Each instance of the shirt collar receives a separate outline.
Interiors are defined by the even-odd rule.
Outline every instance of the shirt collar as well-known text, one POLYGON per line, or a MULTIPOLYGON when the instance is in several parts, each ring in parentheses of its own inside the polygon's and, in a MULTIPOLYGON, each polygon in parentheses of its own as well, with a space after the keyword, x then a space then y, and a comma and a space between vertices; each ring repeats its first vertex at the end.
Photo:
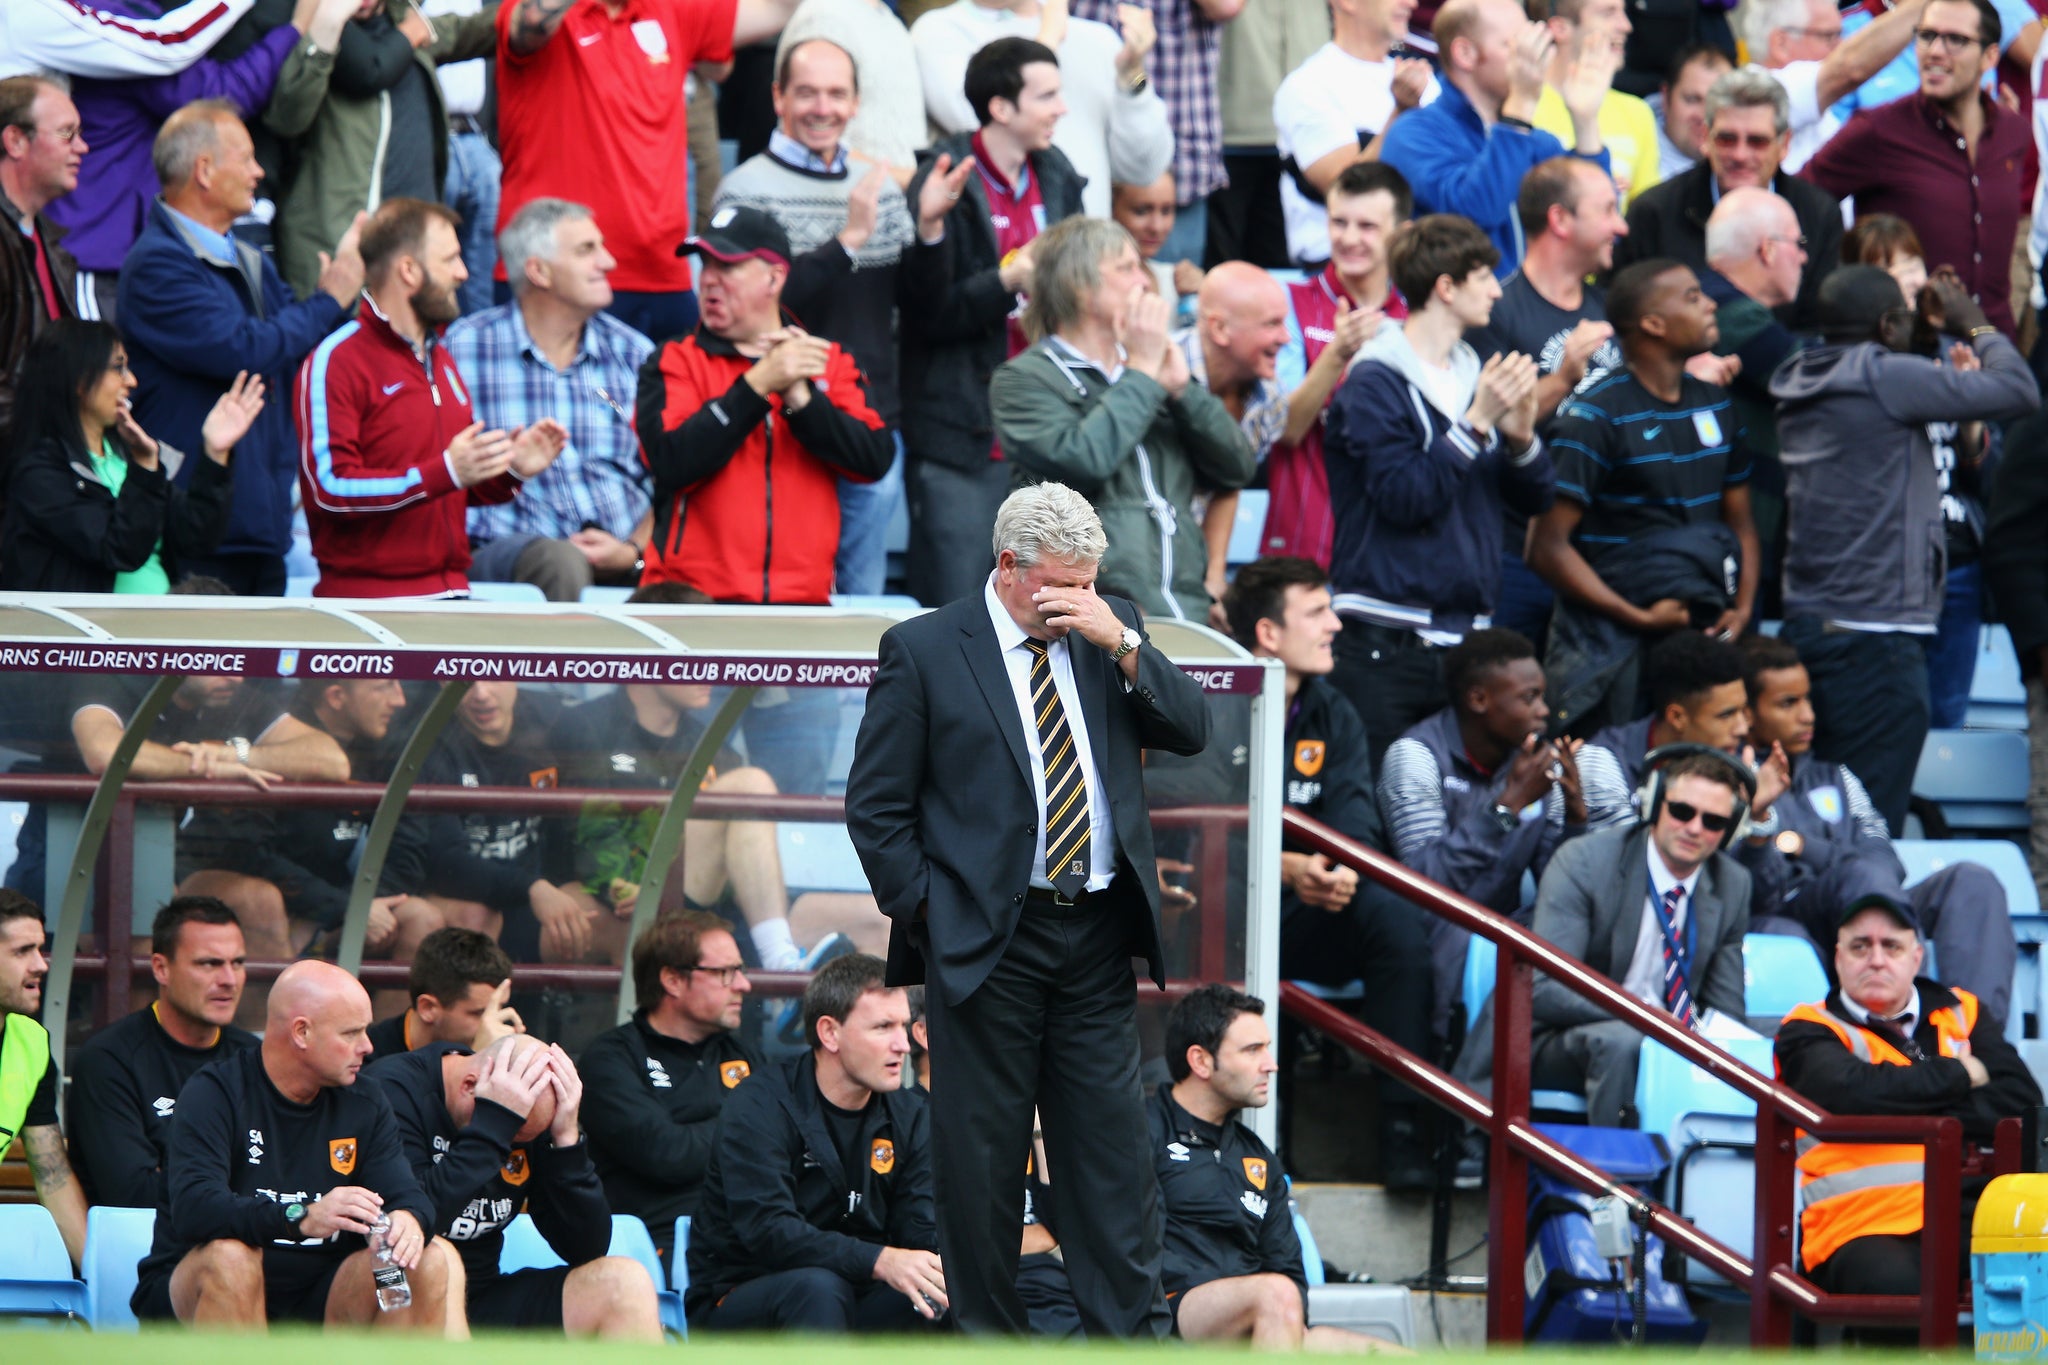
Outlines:
MULTIPOLYGON (((1030 638, 1011 616, 997 595, 995 587, 996 579, 993 570, 985 583, 984 596, 985 606, 993 623, 1001 654, 1006 655, 1030 638)), ((1054 641, 1049 646, 1060 642, 1054 641)))
MULTIPOLYGON (((552 368, 552 364, 533 340, 524 323, 523 313, 516 296, 508 308, 516 351, 552 368)), ((568 368, 572 370, 588 359, 595 360, 598 347, 596 332, 598 324, 595 315, 584 324, 576 355, 568 368)))
POLYGON ((847 156, 844 145, 835 147, 833 159, 828 161, 786 134, 778 127, 771 131, 768 146, 769 153, 778 160, 802 170, 826 174, 840 174, 846 172, 847 156))
POLYGON ((177 225, 197 247, 214 260, 231 265, 235 263, 235 244, 230 234, 214 231, 165 203, 163 207, 177 225))
POLYGON ((978 173, 982 176, 988 189, 1014 200, 1027 193, 1030 185, 1031 167, 1029 156, 1020 165, 1014 185, 1008 181, 996 170, 983 142, 981 134, 978 130, 971 139, 971 147, 978 173))
MULTIPOLYGON (((1127 353, 1119 342, 1118 349, 1118 361, 1106 373, 1098 362, 1082 353, 1070 343, 1055 333, 1047 338, 1047 345, 1063 353, 1074 362, 1105 374, 1105 378, 1112 384, 1116 383, 1125 371, 1127 353)), ((1198 383, 1203 381, 1191 375, 1198 383)))
MULTIPOLYGON (((1924 1019, 1920 996, 1916 986, 1908 1000, 1903 1022, 1891 1025, 1910 1036, 1912 1031, 1924 1019)), ((1872 1012, 1855 1001, 1844 992, 1841 997, 1845 1009, 1856 1024, 1868 1026, 1873 1016, 1872 1012)), ((1883 1016, 1877 1016, 1886 1023, 1892 1022, 1883 1016)))
POLYGON ((1653 842, 1646 839, 1646 854, 1651 885, 1657 898, 1661 901, 1675 885, 1683 887, 1685 894, 1681 901, 1680 908, 1681 914, 1689 905, 1695 892, 1700 870, 1696 868, 1691 875, 1683 879, 1676 878, 1665 865, 1653 842))

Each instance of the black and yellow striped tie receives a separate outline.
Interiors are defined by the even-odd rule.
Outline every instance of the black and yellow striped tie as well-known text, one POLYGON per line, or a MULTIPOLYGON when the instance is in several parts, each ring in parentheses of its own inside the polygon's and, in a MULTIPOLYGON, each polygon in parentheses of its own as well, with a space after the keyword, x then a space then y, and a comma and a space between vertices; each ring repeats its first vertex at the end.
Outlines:
POLYGON ((1091 830, 1087 792, 1071 730, 1054 681, 1046 642, 1029 638, 1024 643, 1031 653, 1030 690, 1044 773, 1046 800, 1044 822, 1047 878, 1062 895, 1075 899, 1086 887, 1091 855, 1091 830))

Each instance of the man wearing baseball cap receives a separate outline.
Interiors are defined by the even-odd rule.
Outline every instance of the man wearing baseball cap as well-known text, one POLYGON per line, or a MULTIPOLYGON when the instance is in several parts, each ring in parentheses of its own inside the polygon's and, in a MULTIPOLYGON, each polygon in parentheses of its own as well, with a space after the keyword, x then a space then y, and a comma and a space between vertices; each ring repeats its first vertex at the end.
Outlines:
POLYGON ((642 583, 683 582, 722 602, 825 604, 832 590, 834 557, 839 540, 838 477, 872 481, 888 471, 894 440, 867 398, 865 381, 852 358, 836 344, 807 334, 780 306, 793 251, 776 218, 758 208, 730 206, 716 211, 705 233, 688 238, 676 251, 701 255, 700 321, 694 333, 666 342, 641 370, 636 413, 642 458, 652 474, 655 524, 642 583))

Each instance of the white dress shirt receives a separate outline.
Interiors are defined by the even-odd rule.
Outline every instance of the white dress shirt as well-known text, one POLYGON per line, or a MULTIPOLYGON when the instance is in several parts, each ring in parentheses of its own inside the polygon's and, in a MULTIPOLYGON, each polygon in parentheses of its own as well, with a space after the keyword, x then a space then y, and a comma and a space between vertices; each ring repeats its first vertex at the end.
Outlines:
MULTIPOLYGON (((1875 1016, 1910 1039, 1916 1027, 1923 1017, 1920 998, 1916 987, 1911 994, 1905 1011, 1895 1018, 1875 1016)), ((1853 1022, 1867 1027, 1873 1015, 1872 1011, 1855 1001, 1844 992, 1841 997, 1844 1006, 1853 1022)))
MULTIPOLYGON (((1047 655, 1054 683, 1070 729, 1088 801, 1090 826, 1090 868, 1085 890, 1095 892, 1107 889, 1115 873, 1114 831, 1102 782, 1093 755, 1071 663, 1072 636, 1049 642, 1047 655)), ((996 596, 993 573, 985 584, 984 597, 1017 705, 1029 758, 1037 813, 1031 884, 1042 889, 1053 889, 1045 870, 1045 775, 1037 725, 1031 701, 1030 673, 1034 655, 1024 644, 1029 638, 996 596)))
MULTIPOLYGON (((1663 936, 1658 912, 1650 894, 1646 893, 1635 947, 1622 983, 1625 991, 1657 1009, 1665 1009, 1663 936)), ((1674 931, 1683 939, 1699 874, 1697 867, 1690 876, 1680 879, 1668 869, 1653 842, 1646 850, 1650 886, 1654 889, 1654 901, 1661 902, 1674 885, 1685 888, 1673 920, 1674 931)), ((1687 991, 1692 998, 1696 1017, 1706 1012, 1699 999, 1700 973, 1688 962, 1687 991)))

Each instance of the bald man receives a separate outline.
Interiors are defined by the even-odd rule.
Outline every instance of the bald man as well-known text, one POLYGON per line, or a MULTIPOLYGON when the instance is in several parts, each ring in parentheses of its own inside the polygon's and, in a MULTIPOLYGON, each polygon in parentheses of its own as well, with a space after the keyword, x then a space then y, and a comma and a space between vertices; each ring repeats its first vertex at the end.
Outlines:
POLYGON ((263 1046, 205 1066, 182 1089, 167 1144, 164 1197, 131 1303, 138 1317, 204 1327, 260 1330, 273 1321, 465 1334, 461 1262, 445 1242, 427 1240, 433 1210, 408 1165, 390 1107, 376 1090, 353 1085, 369 1052, 370 1000, 360 982, 331 964, 301 961, 286 969, 271 989, 263 1046), (388 1219, 392 1258, 410 1282, 411 1306, 380 1313, 366 1236, 379 1218, 388 1219))
MULTIPOLYGON (((1700 272, 1701 290, 1716 303, 1718 334, 1714 354, 1739 358, 1741 368, 1725 383, 1744 426, 1751 450, 1760 457, 1775 458, 1780 452, 1776 403, 1768 389, 1772 374, 1805 343, 1784 326, 1775 311, 1799 296, 1810 255, 1796 212, 1789 201, 1768 189, 1747 185, 1724 192, 1705 224, 1705 251, 1711 268, 1700 272)), ((1767 546, 1782 546, 1787 506, 1777 480, 1754 490, 1754 513, 1760 541, 1767 546)))
POLYGON ((434 1229, 458 1248, 466 1270, 468 1319, 475 1328, 547 1328, 573 1335, 659 1342, 661 1335, 655 1285, 638 1262, 608 1255, 611 1213, 578 1123, 583 1083, 566 1052, 529 1036, 514 1034, 476 1053, 457 1043, 439 1043, 379 1060, 365 1078, 389 1100, 409 1162, 434 1208, 434 1229), (564 1265, 499 1273, 503 1229, 523 1206, 564 1265))

